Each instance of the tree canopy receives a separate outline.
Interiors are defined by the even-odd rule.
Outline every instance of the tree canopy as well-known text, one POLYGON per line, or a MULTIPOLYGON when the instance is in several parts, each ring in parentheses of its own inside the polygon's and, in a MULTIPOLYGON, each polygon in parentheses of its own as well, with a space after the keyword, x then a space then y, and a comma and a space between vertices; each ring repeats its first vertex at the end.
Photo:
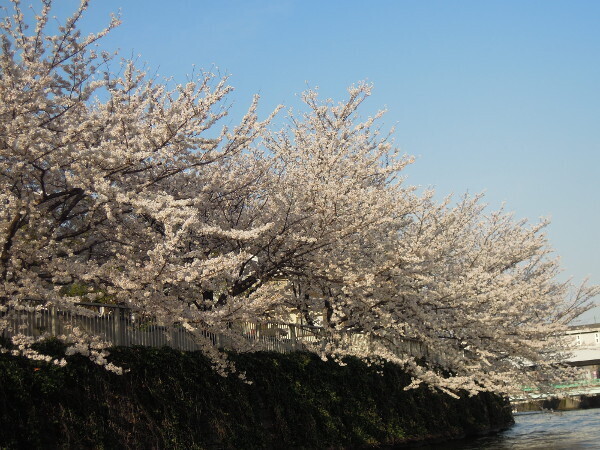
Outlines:
MULTIPOLYGON (((221 126, 231 88, 225 79, 204 71, 180 86, 149 76, 131 60, 121 60, 115 73, 113 54, 97 50, 97 42, 119 23, 117 17, 100 33, 83 36, 78 27, 88 4, 87 0, 55 33, 47 32, 52 1, 44 0, 31 29, 17 0, 1 22, 0 91, 0 304, 5 313, 0 326, 6 327, 9 307, 57 307, 77 311, 82 298, 124 304, 163 323, 183 325, 222 368, 226 359, 205 337, 205 331, 224 333, 242 346, 243 339, 230 324, 241 321, 288 320, 291 310, 324 327, 329 345, 317 349, 325 356, 353 355, 372 360, 390 360, 406 366, 415 379, 453 392, 459 389, 508 391, 511 386, 532 381, 523 368, 532 364, 551 367, 565 347, 559 336, 566 325, 586 308, 598 288, 558 282, 559 265, 544 234, 545 222, 531 225, 504 211, 487 212, 480 195, 436 201, 433 192, 420 193, 402 178, 402 169, 413 160, 400 154, 389 133, 380 131, 381 113, 363 120, 357 113, 373 87, 363 82, 349 88, 344 101, 321 100, 315 90, 303 93, 301 112, 289 112, 285 127, 276 130, 270 117, 257 117, 258 96, 235 127, 221 126), (411 341, 428 349, 422 358, 399 352, 400 343, 411 341)), ((64 337, 77 350, 106 365, 105 352, 97 337, 75 333, 64 337)), ((26 338, 13 338, 22 353, 36 356, 26 338)))

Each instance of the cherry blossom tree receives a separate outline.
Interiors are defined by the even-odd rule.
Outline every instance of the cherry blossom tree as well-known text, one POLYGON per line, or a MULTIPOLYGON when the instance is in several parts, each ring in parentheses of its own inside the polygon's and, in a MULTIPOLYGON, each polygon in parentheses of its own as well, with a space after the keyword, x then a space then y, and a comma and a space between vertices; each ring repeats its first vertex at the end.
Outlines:
MULTIPOLYGON (((534 381, 529 365, 542 366, 549 377, 559 376, 554 364, 566 348, 560 338, 566 324, 584 310, 599 289, 583 285, 571 296, 569 283, 556 282, 559 266, 543 233, 546 222, 531 226, 503 211, 487 212, 480 197, 465 197, 455 205, 406 185, 401 172, 412 159, 399 153, 390 134, 380 131, 381 112, 363 121, 358 114, 372 87, 364 82, 350 88, 346 101, 320 100, 316 90, 303 93, 303 113, 290 111, 283 129, 272 130, 271 116, 259 121, 256 98, 237 126, 230 129, 219 124, 227 111, 228 80, 203 72, 181 86, 149 76, 132 61, 122 61, 116 74, 112 55, 96 50, 96 43, 119 23, 115 17, 101 33, 82 36, 77 26, 88 5, 86 0, 55 34, 46 34, 52 1, 44 0, 31 32, 18 0, 12 0, 13 11, 1 22, 0 101, 0 309, 56 307, 85 314, 78 304, 83 299, 123 304, 166 325, 182 325, 222 370, 227 358, 205 337, 208 331, 225 335, 238 351, 254 349, 233 324, 245 321, 289 320, 293 312, 308 323, 323 326, 323 339, 313 350, 328 356, 354 355, 374 361, 393 361, 404 365, 416 380, 452 392, 490 390, 503 392, 534 381)), ((118 372, 106 359, 106 343, 73 329, 68 352, 80 352, 118 372)), ((45 358, 30 349, 32 340, 17 336, 18 351, 34 358, 45 358)))
POLYGON ((235 129, 217 128, 219 120, 228 113, 223 103, 231 88, 208 72, 187 83, 170 88, 136 68, 133 61, 123 61, 118 75, 108 71, 111 55, 95 50, 95 43, 119 23, 115 17, 101 33, 82 36, 77 26, 89 3, 85 0, 55 35, 45 35, 52 3, 48 0, 35 19, 35 28, 31 34, 18 1, 12 1, 14 12, 2 20, 2 53, 0 57, 0 153, 1 212, 0 301, 4 307, 28 303, 74 309, 81 296, 131 305, 164 319, 184 321, 189 309, 180 296, 197 293, 203 286, 225 282, 248 255, 233 251, 212 254, 198 241, 201 236, 226 235, 242 240, 260 235, 261 229, 223 230, 202 220, 200 204, 210 203, 217 209, 219 198, 254 182, 261 167, 255 166, 243 174, 228 172, 230 167, 245 164, 254 141, 261 134, 268 120, 261 123, 256 117, 257 98, 235 129), (79 296, 64 296, 71 286, 84 287, 79 296))
POLYGON ((330 322, 334 329, 356 330, 369 336, 376 345, 369 348, 369 352, 411 367, 417 383, 422 382, 454 391, 460 388, 474 392, 484 389, 506 392, 526 386, 563 381, 570 372, 559 367, 569 349, 562 336, 567 324, 588 308, 590 298, 598 294, 598 287, 580 285, 574 292, 570 282, 556 282, 560 268, 543 233, 546 222, 530 226, 502 210, 486 214, 480 197, 465 197, 455 206, 449 206, 449 200, 439 205, 426 196, 412 213, 412 220, 384 246, 380 245, 369 267, 344 267, 339 273, 353 273, 360 282, 338 288, 338 307, 330 322), (412 355, 398 354, 397 349, 400 342, 413 342, 420 344, 421 354, 412 355))
POLYGON ((286 212, 284 224, 274 228, 267 256, 251 250, 264 269, 277 261, 277 272, 289 282, 281 295, 281 306, 303 312, 310 323, 310 313, 321 315, 331 343, 323 352, 340 356, 348 354, 366 358, 395 361, 408 367, 418 384, 421 380, 449 391, 490 389, 505 392, 512 388, 539 382, 540 373, 529 370, 533 364, 542 369, 546 380, 556 380, 565 374, 556 368, 568 349, 562 337, 566 325, 589 307, 589 299, 598 293, 598 287, 580 286, 572 295, 570 282, 556 282, 560 267, 543 233, 546 222, 528 226, 527 221, 516 221, 505 210, 487 212, 481 196, 465 197, 453 207, 449 198, 440 203, 434 201, 432 191, 418 196, 412 186, 405 187, 400 172, 412 160, 399 156, 388 135, 380 137, 376 124, 382 113, 362 123, 356 118, 357 109, 370 92, 370 86, 362 84, 349 90, 349 100, 336 105, 330 100, 319 102, 315 91, 302 96, 309 110, 301 119, 291 118, 291 126, 266 138, 265 144, 277 161, 278 210, 286 212), (407 352, 407 343, 420 350, 407 352))

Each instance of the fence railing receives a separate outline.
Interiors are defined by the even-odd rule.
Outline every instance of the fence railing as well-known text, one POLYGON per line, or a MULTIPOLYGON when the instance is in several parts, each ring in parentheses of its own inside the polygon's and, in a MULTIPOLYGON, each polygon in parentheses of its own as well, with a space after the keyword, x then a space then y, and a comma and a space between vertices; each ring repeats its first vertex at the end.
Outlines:
MULTIPOLYGON (((76 313, 53 307, 44 308, 40 307, 7 308, 0 312, 0 332, 7 339, 19 334, 34 337, 68 335, 76 328, 86 334, 97 336, 117 346, 132 346, 136 345, 156 347, 168 346, 183 351, 192 351, 199 350, 200 346, 195 336, 181 326, 167 326, 161 325, 151 318, 136 314, 127 306, 93 303, 77 303, 86 309, 85 313, 76 313)), ((240 336, 251 345, 258 344, 261 349, 287 353, 291 351, 303 349, 308 345, 322 341, 323 328, 287 323, 271 323, 238 322, 230 324, 231 334, 204 331, 199 334, 218 348, 231 346, 231 335, 240 336)))
MULTIPOLYGON (((33 337, 68 335, 76 328, 84 333, 102 338, 116 346, 132 346, 137 345, 155 347, 167 346, 184 351, 195 351, 201 348, 197 338, 181 326, 162 326, 151 318, 135 313, 128 306, 94 303, 77 303, 84 309, 78 313, 53 307, 41 307, 5 308, 0 311, 0 330, 5 338, 9 338, 18 334, 33 337)), ((229 324, 231 334, 202 331, 200 336, 219 348, 231 348, 235 346, 231 338, 232 335, 238 337, 237 345, 244 341, 248 346, 283 353, 300 350, 313 349, 327 344, 331 339, 321 327, 287 323, 262 322, 237 322, 229 324)), ((418 357, 424 356, 428 353, 421 343, 410 340, 395 343, 395 354, 407 354, 418 357)), ((348 335, 344 345, 348 347, 369 347, 373 342, 360 334, 348 335)))

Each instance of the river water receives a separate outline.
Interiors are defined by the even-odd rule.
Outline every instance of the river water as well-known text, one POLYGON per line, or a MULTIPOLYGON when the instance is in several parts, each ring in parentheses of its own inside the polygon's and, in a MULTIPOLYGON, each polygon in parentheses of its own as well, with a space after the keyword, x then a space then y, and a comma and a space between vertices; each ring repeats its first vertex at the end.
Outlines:
POLYGON ((525 449, 548 450, 553 449, 566 450, 589 449, 600 449, 600 408, 594 409, 546 413, 521 414, 515 416, 515 425, 508 430, 493 436, 484 437, 470 440, 456 441, 421 447, 422 450, 446 450, 488 450, 525 449))

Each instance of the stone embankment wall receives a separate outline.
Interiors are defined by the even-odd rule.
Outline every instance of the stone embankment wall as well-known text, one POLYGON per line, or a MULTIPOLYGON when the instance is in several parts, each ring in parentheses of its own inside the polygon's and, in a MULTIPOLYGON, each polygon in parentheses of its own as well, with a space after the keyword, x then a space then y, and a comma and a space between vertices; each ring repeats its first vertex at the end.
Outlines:
POLYGON ((513 410, 516 412, 554 411, 565 411, 581 409, 596 408, 600 408, 600 394, 593 394, 589 395, 583 394, 578 395, 557 398, 553 397, 544 399, 535 400, 531 400, 527 402, 519 402, 513 404, 513 410))
MULTIPOLYGON (((322 361, 314 355, 306 353, 281 354, 267 353, 231 355, 239 370, 245 372, 250 384, 235 376, 221 377, 213 371, 208 360, 199 353, 184 353, 168 348, 158 349, 135 347, 112 349, 112 361, 131 371, 122 376, 114 375, 80 357, 71 357, 65 368, 42 364, 4 354, 0 356, 0 448, 196 448, 200 449, 233 448, 353 448, 408 444, 417 441, 434 441, 487 433, 508 427, 514 422, 506 399, 490 394, 455 399, 424 387, 404 392, 411 379, 398 366, 370 367, 356 359, 348 359, 345 366, 322 361)), ((45 349, 58 352, 58 347, 45 349)))

